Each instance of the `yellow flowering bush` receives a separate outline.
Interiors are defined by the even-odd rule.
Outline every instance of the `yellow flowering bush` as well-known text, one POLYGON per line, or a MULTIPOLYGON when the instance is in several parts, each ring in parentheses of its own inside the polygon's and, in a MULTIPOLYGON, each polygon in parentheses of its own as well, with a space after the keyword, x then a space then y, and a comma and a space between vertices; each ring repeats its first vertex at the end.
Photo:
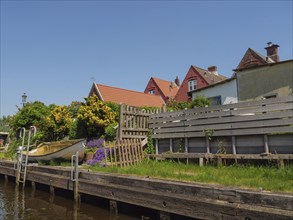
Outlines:
POLYGON ((116 117, 116 112, 111 109, 107 104, 102 101, 98 99, 96 95, 93 95, 86 99, 86 102, 82 104, 79 110, 77 118, 78 120, 83 122, 86 127, 88 137, 95 137, 99 136, 104 133, 105 127, 106 127, 114 122, 116 117))
POLYGON ((70 128, 71 125, 73 121, 72 115, 65 106, 57 106, 52 109, 50 113, 45 119, 46 125, 44 128, 44 135, 46 140, 49 141, 56 140, 60 140, 64 138, 64 137, 68 135, 70 128))

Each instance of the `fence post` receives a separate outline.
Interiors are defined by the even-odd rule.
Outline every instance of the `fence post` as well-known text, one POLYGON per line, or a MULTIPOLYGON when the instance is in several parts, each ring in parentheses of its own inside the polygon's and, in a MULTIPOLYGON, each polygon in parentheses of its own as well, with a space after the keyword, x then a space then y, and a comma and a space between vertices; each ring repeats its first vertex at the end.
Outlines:
POLYGON ((235 156, 236 154, 236 141, 235 136, 232 136, 232 152, 235 156))
POLYGON ((172 154, 173 152, 173 140, 171 137, 169 140, 169 149, 172 154))
POLYGON ((158 145, 158 139, 155 139, 155 146, 156 154, 157 156, 159 152, 158 145))
POLYGON ((210 138, 206 137, 206 147, 207 153, 210 153, 210 144, 209 139, 210 138))
POLYGON ((120 107, 119 120, 119 122, 118 131, 119 129, 118 134, 118 140, 122 140, 123 132, 123 123, 124 125, 123 121, 124 123, 123 116, 124 106, 122 103, 120 107))
POLYGON ((188 138, 185 138, 185 153, 188 153, 188 138))
POLYGON ((268 137, 265 133, 264 138, 264 146, 265 154, 269 154, 269 150, 268 141, 268 137))

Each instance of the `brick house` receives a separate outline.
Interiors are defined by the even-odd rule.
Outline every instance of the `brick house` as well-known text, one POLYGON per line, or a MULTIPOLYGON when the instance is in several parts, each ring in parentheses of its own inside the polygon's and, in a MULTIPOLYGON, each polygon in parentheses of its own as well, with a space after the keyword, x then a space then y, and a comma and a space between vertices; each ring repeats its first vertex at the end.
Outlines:
POLYGON ((176 102, 177 101, 191 101, 191 97, 188 93, 194 90, 202 88, 207 86, 221 81, 227 79, 225 76, 218 74, 216 66, 212 66, 208 68, 208 70, 203 69, 192 65, 186 75, 175 97, 176 102))
POLYGON ((174 82, 172 82, 165 80, 160 79, 153 77, 151 77, 144 91, 144 93, 148 94, 152 94, 161 96, 164 101, 167 102, 170 100, 174 100, 177 93, 180 85, 179 79, 177 76, 174 82))
POLYGON ((102 101, 111 102, 119 104, 125 104, 130 106, 139 107, 149 106, 150 107, 163 107, 165 104, 164 100, 159 96, 157 95, 145 94, 145 93, 129 90, 115 87, 99 84, 93 83, 93 84, 89 93, 88 97, 89 97, 94 94, 102 101))

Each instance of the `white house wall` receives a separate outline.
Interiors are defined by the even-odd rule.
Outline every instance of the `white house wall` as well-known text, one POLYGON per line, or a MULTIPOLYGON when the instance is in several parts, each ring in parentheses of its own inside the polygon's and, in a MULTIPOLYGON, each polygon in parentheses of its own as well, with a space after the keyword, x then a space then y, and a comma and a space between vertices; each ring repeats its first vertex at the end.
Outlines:
POLYGON ((221 104, 225 104, 236 103, 238 102, 237 90, 237 86, 236 79, 232 79, 231 81, 226 81, 228 82, 218 84, 214 86, 198 91, 194 91, 192 94, 192 99, 195 99, 198 95, 204 96, 208 98, 219 96, 221 96, 221 104))

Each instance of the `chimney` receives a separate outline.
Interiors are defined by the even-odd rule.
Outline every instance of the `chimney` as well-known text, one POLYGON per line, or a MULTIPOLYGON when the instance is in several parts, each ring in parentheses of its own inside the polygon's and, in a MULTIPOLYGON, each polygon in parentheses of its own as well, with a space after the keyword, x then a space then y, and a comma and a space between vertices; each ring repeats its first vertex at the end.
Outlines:
POLYGON ((208 71, 216 75, 218 75, 217 68, 217 66, 210 66, 209 68, 208 66, 208 71))
POLYGON ((278 62, 279 62, 278 48, 279 46, 280 45, 272 44, 272 42, 268 42, 267 44, 269 45, 265 48, 267 51, 267 57, 271 58, 273 61, 278 62))
POLYGON ((179 76, 176 76, 175 81, 174 81, 177 86, 180 87, 180 81, 178 77, 179 76))

